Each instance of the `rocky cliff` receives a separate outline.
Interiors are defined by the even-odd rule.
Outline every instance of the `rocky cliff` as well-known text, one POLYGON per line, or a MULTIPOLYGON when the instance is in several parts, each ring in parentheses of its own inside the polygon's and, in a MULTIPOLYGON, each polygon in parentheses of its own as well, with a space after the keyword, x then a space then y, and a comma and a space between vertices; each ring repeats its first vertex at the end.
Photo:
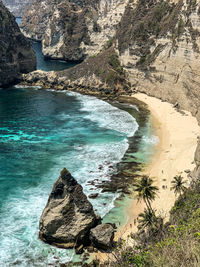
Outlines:
POLYGON ((26 11, 30 6, 32 4, 33 0, 2 0, 2 1, 4 4, 15 17, 22 17, 26 11))
POLYGON ((22 35, 13 15, 7 10, 4 5, 0 1, 0 86, 4 86, 14 82, 19 78, 21 73, 26 73, 35 70, 36 66, 36 59, 35 54, 33 50, 29 41, 22 35))
MULTIPOLYGON (((198 117, 200 117, 198 109, 199 100, 199 58, 200 54, 199 50, 200 42, 200 6, 197 0, 182 0, 169 2, 164 0, 110 1, 99 0, 94 3, 89 1, 64 1, 60 0, 56 8, 55 14, 49 19, 49 11, 47 16, 42 12, 46 19, 45 23, 41 22, 42 27, 38 26, 42 31, 39 39, 43 39, 43 50, 45 55, 51 57, 58 58, 63 57, 66 59, 83 59, 87 56, 92 56, 88 62, 77 68, 79 70, 87 68, 88 72, 69 71, 58 75, 60 80, 61 75, 66 76, 67 80, 80 81, 72 84, 89 85, 98 92, 98 87, 93 84, 102 84, 106 87, 109 79, 102 79, 110 70, 106 67, 104 71, 105 75, 101 73, 106 61, 101 58, 108 55, 107 48, 112 46, 118 58, 124 73, 124 81, 129 82, 133 91, 145 92, 151 95, 161 98, 174 104, 178 103, 181 108, 189 110, 198 117), (94 67, 95 61, 98 65, 99 73, 94 67), (52 25, 50 22, 54 17, 57 18, 52 25), (97 58, 101 59, 102 64, 97 62, 97 58), (69 75, 73 72, 73 80, 69 75), (65 12, 65 17, 60 15, 65 12), (66 25, 66 18, 68 18, 68 22, 66 25), (90 12, 90 18, 87 16, 90 12)), ((40 25, 40 23, 29 23, 28 12, 24 18, 24 24, 28 33, 33 33, 33 38, 37 39, 38 34, 34 34, 35 24, 40 25), (32 24, 33 29, 29 29, 32 24)), ((45 10, 55 10, 55 3, 52 7, 52 1, 48 3, 44 0, 45 10)), ((31 17, 41 18, 41 15, 36 14, 37 7, 29 11, 31 17)))
POLYGON ((95 213, 91 204, 84 193, 81 185, 77 183, 77 182, 65 168, 61 171, 60 176, 54 185, 46 206, 44 210, 40 219, 40 231, 39 235, 41 239, 51 244, 66 248, 71 247, 72 248, 80 244, 84 244, 89 242, 89 235, 90 229, 96 227, 100 222, 100 218, 95 213))
POLYGON ((97 55, 87 59, 82 63, 72 68, 63 71, 57 72, 51 71, 53 72, 36 71, 26 75, 23 78, 26 83, 41 86, 44 88, 65 89, 96 95, 116 96, 118 95, 130 93, 130 86, 126 78, 126 75, 121 66, 118 56, 115 51, 111 46, 110 48, 101 53, 97 55))
POLYGON ((125 9, 128 0, 98 0, 94 1, 88 0, 41 0, 43 1, 36 0, 25 14, 21 24, 21 29, 25 36, 38 41, 42 41, 43 52, 44 56, 55 59, 74 60, 82 60, 89 56, 97 55, 112 39, 115 34, 117 26, 125 9))
POLYGON ((181 108, 188 110, 199 117, 199 88, 200 46, 200 29, 199 4, 195 1, 183 1, 181 0, 175 3, 171 3, 163 1, 140 1, 137 3, 131 3, 127 6, 116 35, 118 41, 116 48, 119 55, 120 61, 126 72, 133 88, 140 92, 144 92, 174 104, 178 103, 181 108))

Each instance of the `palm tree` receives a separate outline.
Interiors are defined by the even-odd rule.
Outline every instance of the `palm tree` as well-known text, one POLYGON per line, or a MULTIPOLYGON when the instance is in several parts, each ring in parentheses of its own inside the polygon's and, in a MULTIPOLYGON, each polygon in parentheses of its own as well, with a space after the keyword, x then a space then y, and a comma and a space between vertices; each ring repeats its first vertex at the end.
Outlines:
POLYGON ((147 208, 149 211, 153 211, 151 205, 151 200, 152 202, 155 198, 157 194, 158 188, 157 186, 153 186, 153 179, 152 179, 146 175, 143 175, 141 179, 136 183, 134 184, 135 188, 135 190, 137 193, 137 197, 138 201, 144 200, 145 204, 146 204, 147 208))
POLYGON ((150 210, 145 208, 143 213, 140 213, 139 216, 138 224, 139 222, 138 228, 140 229, 154 227, 156 222, 157 217, 156 219, 155 211, 154 210, 150 210))
POLYGON ((171 189, 172 190, 174 190, 176 196, 178 194, 182 195, 182 194, 186 189, 187 188, 183 185, 187 182, 185 181, 184 181, 182 176, 180 175, 176 175, 173 179, 171 183, 172 184, 171 189))

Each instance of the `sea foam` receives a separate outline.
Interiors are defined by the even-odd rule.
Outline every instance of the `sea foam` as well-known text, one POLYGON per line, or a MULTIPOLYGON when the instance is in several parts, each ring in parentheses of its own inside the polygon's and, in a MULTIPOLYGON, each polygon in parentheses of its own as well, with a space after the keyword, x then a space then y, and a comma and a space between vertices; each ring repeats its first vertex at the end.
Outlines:
POLYGON ((81 101, 82 106, 81 110, 84 111, 88 112, 88 115, 86 115, 86 119, 87 118, 98 123, 101 127, 104 127, 108 129, 114 130, 127 135, 127 137, 132 137, 138 128, 138 125, 135 119, 127 112, 123 110, 119 109, 104 101, 96 98, 97 97, 82 95, 77 93, 71 92, 67 92, 68 95, 72 95, 76 96, 79 101, 81 101))

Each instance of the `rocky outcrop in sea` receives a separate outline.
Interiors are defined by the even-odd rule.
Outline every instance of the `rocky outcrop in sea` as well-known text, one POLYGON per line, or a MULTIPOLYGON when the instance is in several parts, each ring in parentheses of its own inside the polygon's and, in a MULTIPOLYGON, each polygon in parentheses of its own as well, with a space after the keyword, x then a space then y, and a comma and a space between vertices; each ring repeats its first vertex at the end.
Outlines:
POLYGON ((114 233, 114 229, 112 225, 108 224, 102 224, 95 227, 96 228, 91 229, 89 238, 90 238, 91 241, 93 246, 96 247, 100 248, 104 250, 106 250, 112 247, 113 245, 114 233))
POLYGON ((40 221, 39 230, 40 228, 39 236, 43 241, 65 248, 71 248, 76 247, 81 244, 87 245, 89 242, 89 233, 91 229, 95 227, 101 222, 101 218, 94 212, 92 205, 88 200, 86 196, 83 192, 83 189, 65 168, 61 171, 60 176, 54 185, 46 206, 41 216, 40 221))
POLYGON ((8 84, 16 82, 20 77, 22 73, 27 73, 32 71, 36 69, 36 57, 34 52, 29 41, 24 37, 15 21, 15 18, 8 10, 3 4, 4 3, 0 2, 0 87, 8 85, 8 84))

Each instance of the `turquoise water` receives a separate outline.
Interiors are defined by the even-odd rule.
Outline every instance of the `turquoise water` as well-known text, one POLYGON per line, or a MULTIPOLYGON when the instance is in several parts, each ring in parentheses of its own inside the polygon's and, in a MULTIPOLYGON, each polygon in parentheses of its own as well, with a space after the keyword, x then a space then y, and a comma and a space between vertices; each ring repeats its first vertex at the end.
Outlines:
MULTIPOLYGON (((37 64, 37 70, 52 71, 58 71, 66 69, 74 66, 78 64, 74 62, 69 62, 58 60, 53 60, 45 59, 42 53, 42 46, 41 42, 36 42, 32 40, 31 39, 31 43, 34 50, 36 54, 37 64)), ((18 17, 15 19, 19 26, 20 25, 22 18, 18 17)))
POLYGON ((105 102, 89 96, 84 96, 73 93, 47 91, 23 88, 0 90, 0 214, 0 258, 1 266, 45 266, 49 263, 54 264, 57 260, 66 261, 72 256, 73 251, 69 251, 53 248, 38 239, 38 227, 39 219, 53 185, 59 175, 60 170, 64 167, 68 168, 71 173, 82 185, 86 194, 99 193, 99 197, 91 201, 96 211, 102 216, 108 213, 114 206, 114 202, 119 193, 101 193, 101 189, 89 185, 88 181, 97 179, 96 181, 108 180, 116 169, 116 164, 120 161, 127 149, 129 136, 133 136, 138 127, 136 120, 128 113, 116 108, 105 102))

